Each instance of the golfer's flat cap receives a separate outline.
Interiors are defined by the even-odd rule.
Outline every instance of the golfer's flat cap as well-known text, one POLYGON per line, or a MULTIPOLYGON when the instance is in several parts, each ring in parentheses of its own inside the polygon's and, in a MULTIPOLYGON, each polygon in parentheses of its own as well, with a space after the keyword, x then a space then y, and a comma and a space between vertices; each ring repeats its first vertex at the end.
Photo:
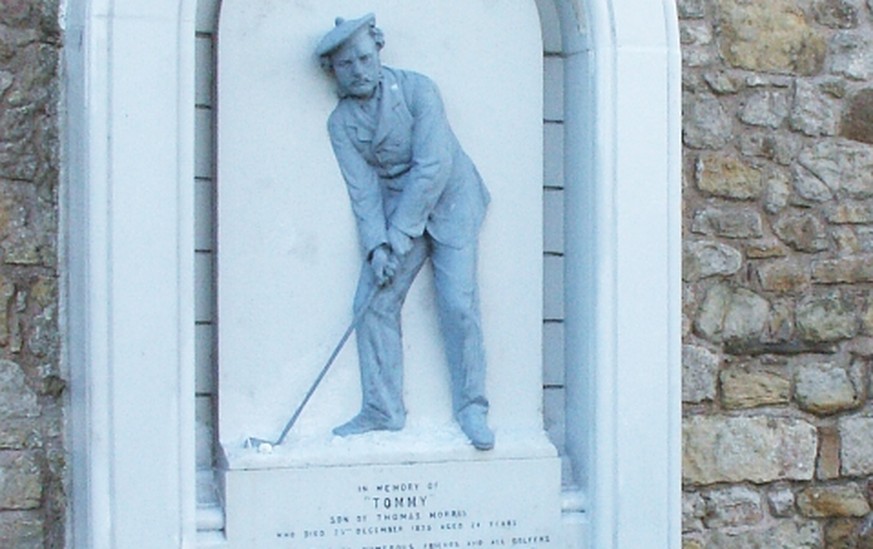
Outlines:
POLYGON ((335 27, 325 35, 316 48, 316 53, 319 57, 331 54, 356 33, 360 29, 366 26, 375 26, 375 16, 372 12, 360 18, 351 20, 346 20, 338 16, 335 21, 335 27))

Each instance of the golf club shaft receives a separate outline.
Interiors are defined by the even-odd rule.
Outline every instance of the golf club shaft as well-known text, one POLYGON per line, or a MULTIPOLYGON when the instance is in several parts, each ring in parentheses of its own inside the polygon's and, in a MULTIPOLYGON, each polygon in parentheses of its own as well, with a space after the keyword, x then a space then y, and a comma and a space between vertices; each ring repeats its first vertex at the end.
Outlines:
POLYGON ((382 287, 376 286, 356 313, 352 321, 339 341, 333 350, 330 356, 292 416, 285 426, 278 439, 273 445, 281 445, 320 383, 330 368, 336 358, 368 309, 372 301, 376 294, 382 287))

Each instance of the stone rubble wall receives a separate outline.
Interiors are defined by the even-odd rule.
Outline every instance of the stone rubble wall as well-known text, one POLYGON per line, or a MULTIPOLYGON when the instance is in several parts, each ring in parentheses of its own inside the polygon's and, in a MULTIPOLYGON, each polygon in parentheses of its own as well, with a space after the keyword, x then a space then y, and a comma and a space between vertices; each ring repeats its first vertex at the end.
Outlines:
POLYGON ((58 23, 58 0, 0 0, 0 548, 64 548, 67 469, 64 445, 65 376, 60 369, 60 340, 58 324, 58 226, 60 66, 61 34, 58 23))
POLYGON ((683 292, 683 548, 873 548, 873 378, 873 72, 873 0, 678 0, 683 58, 683 292))

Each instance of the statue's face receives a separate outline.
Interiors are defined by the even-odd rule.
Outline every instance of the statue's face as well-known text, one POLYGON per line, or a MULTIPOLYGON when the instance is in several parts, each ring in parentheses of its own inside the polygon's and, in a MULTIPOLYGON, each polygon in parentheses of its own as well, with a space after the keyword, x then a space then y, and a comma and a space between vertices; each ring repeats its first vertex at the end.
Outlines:
POLYGON ((372 96, 378 84, 381 66, 379 56, 379 52, 374 40, 366 29, 362 29, 347 41, 331 57, 331 62, 336 79, 341 92, 345 95, 361 98, 368 98, 372 96))

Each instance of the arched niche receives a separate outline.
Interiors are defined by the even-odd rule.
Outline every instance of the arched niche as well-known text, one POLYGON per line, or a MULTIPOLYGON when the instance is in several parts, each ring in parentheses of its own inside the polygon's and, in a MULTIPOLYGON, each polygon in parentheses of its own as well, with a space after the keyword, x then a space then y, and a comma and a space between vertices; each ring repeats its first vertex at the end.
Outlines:
MULTIPOLYGON (((71 527, 74 546, 102 548, 140 546, 195 547, 193 326, 194 266, 189 254, 193 246, 194 38, 197 6, 193 0, 70 0, 66 7, 67 170, 63 206, 66 259, 67 359, 70 373, 71 527)), ((680 121, 677 19, 673 2, 545 0, 539 4, 545 34, 563 65, 565 212, 566 402, 567 446, 582 491, 566 506, 578 515, 578 545, 602 548, 679 547, 680 450, 679 393, 680 121)))

